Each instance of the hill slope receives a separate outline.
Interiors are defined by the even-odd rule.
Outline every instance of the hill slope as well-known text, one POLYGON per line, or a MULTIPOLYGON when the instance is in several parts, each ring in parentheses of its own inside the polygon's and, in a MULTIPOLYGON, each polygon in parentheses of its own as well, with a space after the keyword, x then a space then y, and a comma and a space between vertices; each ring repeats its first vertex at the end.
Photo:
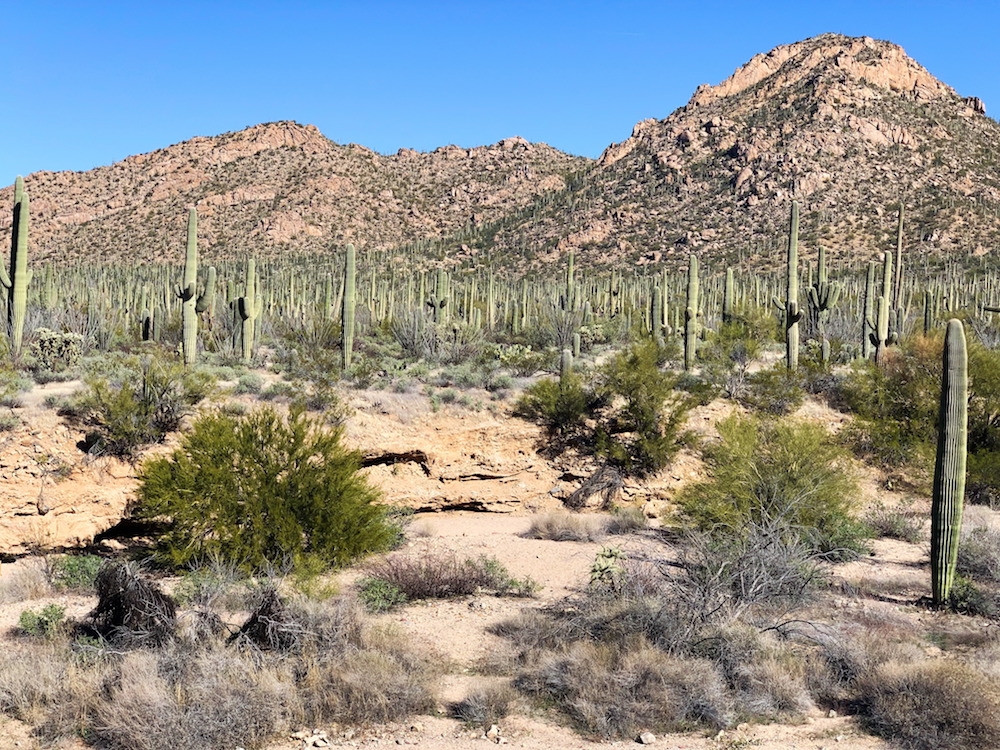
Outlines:
MULTIPOLYGON (((889 42, 827 34, 757 55, 721 84, 699 87, 689 103, 664 119, 639 122, 628 140, 609 146, 597 162, 517 138, 470 150, 450 145, 425 154, 406 150, 384 157, 361 146, 333 144, 314 127, 281 121, 211 138, 199 138, 84 173, 36 173, 27 179, 33 210, 34 259, 178 260, 184 236, 185 205, 198 204, 206 258, 319 252, 350 240, 369 250, 418 243, 418 253, 446 255, 456 262, 487 250, 495 261, 524 267, 557 260, 572 248, 585 264, 610 265, 681 261, 693 250, 714 257, 776 261, 781 255, 789 200, 802 200, 804 251, 823 243, 836 255, 868 257, 891 244, 898 202, 907 207, 906 240, 910 252, 990 252, 1000 241, 1000 124, 988 117, 980 100, 962 97, 889 42)), ((10 227, 10 211, 0 211, 0 238, 10 227)), ((12 187, 0 191, 0 206, 12 204, 12 187)))

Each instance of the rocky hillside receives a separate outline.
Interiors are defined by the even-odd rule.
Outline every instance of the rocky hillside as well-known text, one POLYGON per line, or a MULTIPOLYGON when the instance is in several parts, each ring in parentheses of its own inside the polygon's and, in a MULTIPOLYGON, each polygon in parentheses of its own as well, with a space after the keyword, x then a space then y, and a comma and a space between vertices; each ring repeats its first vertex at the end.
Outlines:
POLYGON ((529 241, 542 248, 542 257, 557 257, 572 247, 592 262, 613 262, 622 257, 638 262, 685 257, 690 251, 705 251, 714 256, 772 258, 782 245, 791 197, 803 203, 803 238, 807 244, 824 244, 835 253, 866 255, 888 246, 895 231, 895 207, 901 200, 907 208, 907 245, 914 250, 987 252, 1000 244, 1000 124, 986 116, 982 101, 960 96, 890 42, 828 34, 757 55, 720 85, 699 87, 689 102, 665 119, 640 121, 626 141, 608 146, 594 169, 558 202, 527 220, 505 223, 488 234, 501 245, 515 248, 529 241))
MULTIPOLYGON (((961 97, 890 42, 828 34, 757 55, 720 85, 699 87, 688 104, 663 119, 639 122, 628 140, 609 146, 597 162, 515 138, 472 150, 449 145, 426 154, 405 150, 387 157, 360 146, 334 144, 313 127, 283 121, 211 138, 199 138, 85 173, 35 173, 25 180, 32 197, 34 257, 55 259, 178 259, 184 235, 185 205, 198 204, 204 253, 208 258, 318 252, 350 240, 367 249, 402 246, 459 261, 489 250, 494 261, 526 266, 557 260, 572 248, 586 264, 682 262, 689 252, 768 263, 780 258, 790 198, 803 202, 803 241, 807 250, 822 242, 835 254, 868 257, 891 244, 897 203, 907 206, 906 240, 910 251, 987 253, 1000 243, 1000 124, 986 116, 981 100, 961 97)), ((10 211, 0 211, 0 239, 9 229, 10 211)), ((0 206, 12 204, 12 188, 0 191, 0 206)))
MULTIPOLYGON (((215 259, 250 253, 265 256, 296 252, 321 252, 336 244, 354 242, 366 248, 386 248, 427 238, 439 238, 498 219, 533 202, 539 195, 566 188, 566 176, 593 162, 514 136, 491 146, 468 149, 448 145, 426 154, 405 149, 386 157, 357 144, 339 145, 326 138, 314 127, 279 121, 211 138, 201 137, 87 172, 38 172, 25 179, 31 197, 33 257, 56 261, 82 258, 101 261, 181 259, 188 204, 199 208, 203 255, 215 259)), ((0 238, 10 231, 10 210, 0 212, 0 238)), ((13 188, 0 190, 0 205, 13 205, 13 188)))

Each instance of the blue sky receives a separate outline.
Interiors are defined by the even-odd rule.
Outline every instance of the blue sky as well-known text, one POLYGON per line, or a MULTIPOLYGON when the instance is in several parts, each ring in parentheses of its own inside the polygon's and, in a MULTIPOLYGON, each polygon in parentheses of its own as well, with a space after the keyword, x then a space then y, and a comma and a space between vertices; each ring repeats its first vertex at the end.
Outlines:
POLYGON ((291 120, 313 124, 335 142, 357 142, 387 154, 404 147, 426 150, 450 143, 474 147, 517 134, 574 153, 596 157, 608 143, 626 138, 637 120, 664 117, 687 101, 698 83, 718 83, 756 53, 828 31, 893 40, 961 95, 981 97, 993 117, 1000 109, 1000 3, 994 2, 704 2, 379 2, 211 2, 58 2, 9 0, 3 3, 2 25, 8 85, 4 117, 0 118, 0 185, 37 170, 85 170, 201 135, 213 135, 266 121, 291 120))

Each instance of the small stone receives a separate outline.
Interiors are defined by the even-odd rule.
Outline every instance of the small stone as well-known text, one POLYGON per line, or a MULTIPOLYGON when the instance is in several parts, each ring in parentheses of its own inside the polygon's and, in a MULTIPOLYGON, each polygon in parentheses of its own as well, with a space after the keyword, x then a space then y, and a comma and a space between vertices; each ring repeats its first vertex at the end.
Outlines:
POLYGON ((836 710, 831 709, 828 714, 828 718, 835 718, 839 715, 838 714, 836 710))
POLYGON ((421 723, 415 723, 410 726, 410 731, 417 732, 421 732, 425 729, 421 723))
POLYGON ((744 722, 745 723, 740 723, 736 728, 737 731, 747 731, 749 728, 749 724, 744 722))
POLYGON ((641 744, 647 745, 656 743, 656 738, 654 734, 650 732, 643 732, 638 736, 636 741, 641 744))
POLYGON ((493 724, 486 733, 486 737, 489 739, 494 739, 500 736, 500 730, 499 725, 493 724))

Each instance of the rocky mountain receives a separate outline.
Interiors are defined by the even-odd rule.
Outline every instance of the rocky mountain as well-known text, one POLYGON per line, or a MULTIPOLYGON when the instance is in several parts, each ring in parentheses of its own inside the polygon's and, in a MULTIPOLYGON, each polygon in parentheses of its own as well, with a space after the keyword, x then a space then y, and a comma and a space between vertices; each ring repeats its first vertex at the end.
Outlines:
POLYGON ((834 254, 870 257, 873 251, 887 249, 894 238, 897 204, 906 205, 906 247, 917 252, 942 251, 989 252, 1000 244, 1000 124, 986 116, 982 101, 960 96, 890 42, 828 34, 757 55, 718 86, 700 86, 688 103, 664 119, 639 122, 627 140, 607 147, 596 166, 573 189, 527 220, 506 224, 489 233, 495 244, 515 248, 532 242, 542 257, 556 257, 573 248, 592 264, 680 259, 695 250, 713 256, 772 259, 781 256, 790 200, 798 197, 803 207, 803 241, 814 246, 822 243, 834 254))
MULTIPOLYGON (((32 212, 32 257, 55 261, 83 259, 94 261, 181 260, 188 204, 199 208, 199 233, 205 258, 319 252, 350 241, 366 248, 387 248, 424 239, 445 237, 486 222, 492 222, 532 203, 539 195, 566 188, 566 176, 593 162, 514 136, 491 146, 467 149, 448 145, 427 154, 405 149, 386 157, 357 144, 337 145, 312 126, 277 121, 214 137, 201 137, 86 172, 39 172, 26 177, 32 212)), ((0 237, 10 231, 11 211, 0 212, 0 237)), ((13 188, 0 189, 0 205, 13 205, 13 188)))
MULTIPOLYGON (((459 262, 486 251, 494 261, 523 267, 556 260, 573 249, 585 264, 606 265, 683 262, 689 252, 768 263, 780 257, 790 199, 801 200, 805 251, 822 243, 835 255, 868 257, 892 244, 897 204, 906 205, 906 246, 914 252, 991 252, 1000 242, 1000 128, 977 98, 964 98, 889 42, 827 34, 757 55, 721 84, 699 87, 689 102, 664 119, 639 122, 627 140, 609 146, 597 162, 516 138, 472 150, 449 145, 427 154, 404 150, 387 157, 357 145, 336 145, 313 127, 282 121, 212 138, 199 138, 84 173, 35 173, 25 180, 32 198, 34 258, 110 260, 177 260, 184 235, 185 205, 197 204, 205 257, 321 252, 350 240, 365 248, 391 249, 408 243, 419 251, 459 262)), ((9 211, 1 211, 0 238, 10 226, 9 211)), ((0 191, 0 206, 12 204, 12 188, 0 191)))

